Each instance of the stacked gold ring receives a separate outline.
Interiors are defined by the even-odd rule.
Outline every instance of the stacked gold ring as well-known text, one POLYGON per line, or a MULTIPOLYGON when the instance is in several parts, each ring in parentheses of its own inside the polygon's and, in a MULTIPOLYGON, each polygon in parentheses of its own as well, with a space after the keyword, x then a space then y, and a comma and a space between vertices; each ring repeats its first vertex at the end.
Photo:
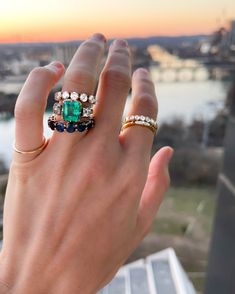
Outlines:
POLYGON ((157 121, 147 116, 141 115, 130 115, 132 116, 127 116, 123 121, 122 126, 122 130, 123 130, 129 127, 135 126, 139 126, 148 128, 150 130, 155 134, 158 128, 157 121))

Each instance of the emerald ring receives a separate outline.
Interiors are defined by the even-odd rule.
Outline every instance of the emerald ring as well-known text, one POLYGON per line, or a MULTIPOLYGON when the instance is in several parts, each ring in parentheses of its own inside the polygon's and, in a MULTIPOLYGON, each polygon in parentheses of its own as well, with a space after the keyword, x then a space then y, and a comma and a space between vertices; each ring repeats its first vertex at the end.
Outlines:
POLYGON ((74 101, 80 101, 84 103, 96 104, 96 97, 93 95, 89 95, 85 93, 82 93, 80 94, 76 92, 60 91, 58 92, 56 92, 54 97, 55 101, 58 101, 70 99, 74 101))
POLYGON ((93 118, 93 110, 95 103, 96 105, 96 100, 95 96, 84 94, 86 93, 79 94, 76 92, 69 92, 66 91, 62 92, 56 92, 55 94, 55 98, 56 102, 53 107, 53 110, 54 114, 62 116, 65 121, 77 122, 78 121, 82 118, 93 118))
POLYGON ((56 102, 54 103, 53 108, 53 115, 50 116, 48 120, 48 125, 52 130, 56 130, 62 133, 65 129, 68 132, 72 132, 77 131, 81 132, 89 129, 94 126, 94 122, 93 109, 96 103, 96 98, 92 95, 88 95, 84 93, 80 94, 76 92, 60 91, 62 92, 56 92, 54 98, 56 102))

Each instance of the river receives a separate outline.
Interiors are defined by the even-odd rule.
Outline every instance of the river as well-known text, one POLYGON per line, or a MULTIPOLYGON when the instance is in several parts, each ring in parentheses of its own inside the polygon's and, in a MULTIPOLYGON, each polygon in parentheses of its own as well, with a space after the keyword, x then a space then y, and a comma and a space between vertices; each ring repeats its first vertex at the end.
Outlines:
MULTIPOLYGON (((158 121, 160 125, 163 122, 169 122, 176 118, 184 120, 187 124, 195 118, 206 120, 211 119, 218 109, 222 107, 225 99, 228 88, 228 85, 219 81, 214 81, 208 80, 206 81, 181 82, 167 83, 159 83, 156 86, 156 90, 158 98, 159 108, 158 121)), ((0 151, 0 157, 9 167, 12 155, 12 147, 14 139, 14 118, 0 122, 0 132, 1 136, 0 151)), ((50 136, 51 132, 46 125, 46 121, 49 114, 45 114, 44 118, 45 128, 45 135, 50 136)), ((131 99, 128 99, 127 104, 127 109, 129 104, 131 99)))

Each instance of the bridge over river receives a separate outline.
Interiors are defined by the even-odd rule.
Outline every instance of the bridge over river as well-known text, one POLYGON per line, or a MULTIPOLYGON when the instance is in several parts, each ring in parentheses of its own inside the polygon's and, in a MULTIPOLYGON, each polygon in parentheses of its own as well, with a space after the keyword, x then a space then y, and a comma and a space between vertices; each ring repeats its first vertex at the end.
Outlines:
POLYGON ((235 61, 221 62, 213 62, 209 60, 198 61, 194 60, 178 60, 175 62, 165 62, 157 64, 152 64, 150 67, 150 71, 155 82, 178 82, 197 81, 201 81, 210 79, 215 80, 226 80, 231 78, 235 73, 235 61))

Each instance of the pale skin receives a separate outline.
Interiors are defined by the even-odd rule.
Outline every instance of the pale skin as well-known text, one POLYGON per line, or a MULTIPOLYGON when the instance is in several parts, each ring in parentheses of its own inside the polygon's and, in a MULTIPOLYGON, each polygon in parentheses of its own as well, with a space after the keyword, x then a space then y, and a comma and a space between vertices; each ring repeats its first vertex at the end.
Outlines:
MULTIPOLYGON (((168 164, 173 152, 170 147, 165 147, 158 151, 150 161, 150 154, 154 135, 149 129, 142 127, 130 127, 120 133, 121 120, 125 103, 130 87, 132 87, 132 104, 128 114, 141 114, 156 118, 157 112, 157 102, 154 87, 149 74, 145 69, 139 69, 131 74, 130 50, 125 40, 117 40, 111 45, 106 62, 99 77, 100 64, 106 47, 105 36, 96 34, 83 43, 79 48, 65 73, 63 90, 93 94, 98 77, 99 79, 97 94, 98 102, 95 112, 96 126, 87 133, 62 133, 54 132, 46 148, 41 152, 29 155, 14 153, 9 176, 4 209, 4 240, 0 258, 0 293, 27 294, 68 294, 94 294, 112 279, 118 269, 148 232, 169 184, 168 164)), ((43 140, 43 115, 48 95, 53 86, 64 74, 64 66, 59 62, 54 62, 47 66, 34 69, 30 74, 18 98, 15 109, 16 127, 15 131, 16 147, 25 151, 34 149, 41 145, 43 140)))

